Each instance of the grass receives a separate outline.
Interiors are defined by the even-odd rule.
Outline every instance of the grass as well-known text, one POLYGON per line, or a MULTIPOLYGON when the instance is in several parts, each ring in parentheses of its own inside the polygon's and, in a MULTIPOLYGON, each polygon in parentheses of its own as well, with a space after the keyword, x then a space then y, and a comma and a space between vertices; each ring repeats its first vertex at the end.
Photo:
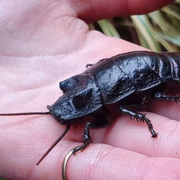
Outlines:
POLYGON ((167 6, 160 10, 150 13, 146 15, 137 15, 124 18, 117 18, 101 20, 94 24, 90 24, 90 29, 95 29, 99 30, 108 36, 110 36, 124 39, 142 46, 156 52, 167 51, 171 52, 180 50, 180 25, 179 27, 180 21, 180 16, 179 12, 180 6, 180 0, 177 0, 176 2, 168 6, 167 6))

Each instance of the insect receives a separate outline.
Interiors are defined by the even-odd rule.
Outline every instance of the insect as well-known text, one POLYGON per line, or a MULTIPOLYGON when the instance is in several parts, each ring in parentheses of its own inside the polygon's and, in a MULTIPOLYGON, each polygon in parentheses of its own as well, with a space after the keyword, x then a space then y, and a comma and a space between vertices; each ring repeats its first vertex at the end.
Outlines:
POLYGON ((63 94, 52 106, 47 106, 48 112, 34 112, 6 114, 0 114, 1 116, 47 114, 52 115, 57 121, 66 126, 65 130, 59 138, 52 145, 38 162, 37 166, 44 158, 65 135, 69 130, 71 125, 80 122, 79 119, 88 115, 92 116, 92 120, 85 123, 83 138, 83 144, 73 149, 73 154, 80 150, 85 149, 91 141, 90 130, 92 128, 108 127, 113 119, 106 105, 112 104, 116 110, 137 120, 146 123, 153 138, 155 138, 157 135, 150 120, 145 115, 130 109, 130 105, 134 103, 132 100, 131 96, 135 97, 135 99, 139 99, 135 103, 139 103, 141 107, 146 108, 150 99, 164 100, 180 101, 180 97, 165 94, 166 84, 180 82, 180 53, 158 53, 146 51, 136 51, 117 55, 110 58, 102 59, 93 65, 89 64, 87 69, 82 73, 60 82, 59 86, 63 93, 63 94))

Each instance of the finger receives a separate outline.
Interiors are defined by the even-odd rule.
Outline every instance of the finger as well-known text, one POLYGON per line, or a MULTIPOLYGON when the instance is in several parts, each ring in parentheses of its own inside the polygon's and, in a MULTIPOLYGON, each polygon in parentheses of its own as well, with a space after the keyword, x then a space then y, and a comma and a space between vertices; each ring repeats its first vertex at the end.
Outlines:
MULTIPOLYGON (((179 108, 180 110, 180 104, 179 102, 177 103, 170 101, 153 101, 151 104, 150 108, 149 109, 150 112, 153 112, 158 114, 169 118, 175 120, 180 121, 180 113, 179 108)), ((175 94, 179 96, 179 93, 175 94)))
MULTIPOLYGON (((165 117, 155 114, 147 112, 146 115, 150 120, 153 125, 154 129, 158 134, 157 138, 152 138, 146 123, 142 122, 137 122, 136 120, 132 120, 127 116, 121 116, 114 120, 111 125, 107 128, 96 129, 92 129, 90 132, 93 144, 100 143, 108 144, 112 146, 129 150, 143 154, 149 156, 163 157, 180 158, 180 150, 179 152, 180 146, 180 126, 179 121, 175 121, 165 117)), ((80 123, 82 124, 75 129, 73 127, 71 130, 71 137, 73 141, 77 141, 82 142, 82 139, 84 124, 80 123)))
POLYGON ((90 180, 107 180, 111 179, 116 180, 122 179, 131 180, 138 179, 136 180, 142 179, 151 180, 164 179, 164 177, 168 177, 170 179, 178 179, 180 171, 180 160, 171 158, 151 158, 140 154, 125 150, 111 147, 106 145, 93 145, 83 152, 79 153, 75 156, 71 156, 71 158, 68 163, 67 170, 67 176, 69 180, 81 180, 85 179, 90 180))
MULTIPOLYGON (((47 144, 51 144, 52 139, 52 134, 58 134, 59 128, 55 128, 54 126, 50 127, 50 125, 56 122, 52 121, 51 124, 48 120, 46 124, 42 127, 40 125, 37 121, 33 121, 34 127, 31 123, 31 129, 28 130, 27 120, 26 123, 24 124, 27 132, 31 132, 28 136, 24 134, 25 138, 30 137, 26 141, 26 143, 21 140, 15 139, 11 142, 11 148, 3 149, 1 160, 5 166, 1 166, 1 172, 3 173, 3 177, 13 178, 16 176, 18 180, 20 177, 19 171, 21 171, 21 178, 24 177, 27 179, 31 178, 38 179, 60 179, 61 173, 61 167, 62 161, 67 151, 71 148, 77 145, 77 143, 67 143, 63 141, 56 146, 54 150, 50 153, 37 168, 36 163, 42 154, 48 146, 47 144), (44 132, 44 141, 42 140, 34 141, 33 138, 36 137, 36 140, 39 136, 38 134, 34 129, 44 130, 44 126, 48 127, 48 133, 44 132), (49 129, 52 129, 51 134, 51 138, 47 136, 49 136, 49 129), (11 168, 10 169, 7 174, 6 171, 7 167, 11 168), (16 164, 16 168, 12 167, 16 164), (14 162, 14 157, 17 159, 14 162), (29 169, 33 169, 30 172, 29 169), (49 171, 46 169, 52 169, 49 171), (18 171, 15 170, 18 168, 18 171), (33 136, 30 134, 34 134, 33 136)), ((89 172, 88 176, 92 179, 98 179, 98 172, 104 175, 100 176, 104 179, 112 177, 118 178, 118 177, 134 179, 128 175, 136 172, 140 172, 134 175, 138 177, 137 179, 144 179, 141 177, 147 176, 146 172, 149 172, 155 176, 149 178, 155 179, 155 177, 161 177, 161 173, 168 167, 165 166, 166 162, 170 168, 168 172, 171 172, 171 177, 175 177, 177 172, 178 166, 179 161, 174 160, 169 162, 161 158, 155 163, 149 159, 152 158, 145 158, 144 163, 140 164, 145 156, 141 155, 140 160, 136 157, 138 153, 134 153, 129 151, 125 151, 119 148, 115 148, 118 152, 111 151, 112 147, 110 147, 102 144, 97 145, 93 144, 81 153, 79 153, 74 157, 73 155, 68 164, 68 169, 67 173, 69 178, 69 180, 72 179, 72 174, 74 176, 73 180, 82 176, 82 180, 88 171, 89 172), (73 158, 75 162, 70 164, 73 158), (108 171, 109 168, 114 170, 108 171), (159 163, 163 161, 163 165, 159 163), (149 169, 152 165, 153 169, 149 169), (139 168, 143 166, 143 169, 139 168), (96 168, 98 170, 94 172, 96 168), (158 171, 154 171, 155 168, 158 171), (142 174, 142 170, 144 171, 142 174)), ((132 138, 131 139, 124 136, 124 132, 118 129, 120 136, 125 137, 126 142, 130 142, 134 147, 139 145, 138 141, 142 142, 140 138, 136 141, 132 138)), ((19 127, 18 130, 13 128, 13 132, 9 133, 8 132, 9 138, 11 134, 22 136, 22 130, 25 129, 19 127)), ((123 142, 116 135, 113 139, 119 141, 123 144, 123 142)), ((148 146, 147 139, 146 140, 146 144, 143 146, 148 146)), ((132 129, 131 127, 130 132, 132 135, 132 129)), ((168 173, 164 175, 170 176, 168 173)), ((128 131, 125 132, 128 136, 128 131)), ((136 137, 136 131, 133 131, 135 134, 136 137)), ((142 135, 147 133, 141 133, 142 135)), ((144 149, 142 148, 143 144, 140 148, 144 149)), ((177 150, 174 146, 173 148, 177 150)))
POLYGON ((135 121, 131 120, 127 117, 123 116, 117 119, 108 129, 102 130, 96 130, 94 134, 92 131, 92 138, 94 143, 103 143, 111 145, 115 147, 126 149, 143 154, 149 156, 163 157, 180 158, 180 131, 180 125, 178 121, 171 120, 165 117, 150 113, 146 113, 146 115, 151 121, 155 130, 158 134, 157 138, 152 138, 150 133, 148 130, 146 123, 142 123, 135 121))
POLYGON ((168 4, 174 2, 174 0, 160 0, 162 1, 156 0, 152 1, 136 0, 130 0, 132 1, 127 0, 123 0, 103 1, 103 0, 83 1, 78 4, 76 0, 71 0, 72 5, 71 5, 73 10, 74 8, 77 12, 78 16, 88 22, 96 21, 100 19, 107 18, 109 18, 119 16, 125 16, 135 14, 143 14, 159 9, 168 4))

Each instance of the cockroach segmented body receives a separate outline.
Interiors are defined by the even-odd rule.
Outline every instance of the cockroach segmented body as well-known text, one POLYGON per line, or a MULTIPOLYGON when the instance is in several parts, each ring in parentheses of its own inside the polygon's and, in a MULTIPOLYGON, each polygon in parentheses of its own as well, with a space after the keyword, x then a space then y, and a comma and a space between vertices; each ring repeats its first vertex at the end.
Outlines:
POLYGON ((108 127, 112 120, 111 115, 105 105, 112 104, 120 112, 130 116, 130 117, 146 123, 153 138, 154 138, 158 135, 153 128, 150 120, 143 114, 131 110, 127 107, 130 101, 131 105, 131 95, 136 95, 139 99, 141 104, 147 104, 148 99, 167 100, 167 101, 172 100, 176 102, 180 101, 180 96, 170 96, 164 93, 165 89, 163 88, 159 91, 158 87, 168 83, 180 83, 180 53, 158 53, 146 51, 136 51, 117 55, 110 58, 103 59, 92 65, 92 64, 87 65, 88 69, 82 73, 60 82, 59 86, 63 93, 63 94, 52 106, 47 106, 48 112, 3 114, 0 114, 1 116, 6 115, 22 115, 45 114, 51 114, 57 121, 66 126, 65 130, 61 136, 53 144, 39 161, 38 165, 42 160, 64 136, 69 131, 71 124, 76 124, 78 119, 87 115, 91 115, 93 117, 93 121, 86 122, 84 130, 83 141, 83 145, 73 149, 73 153, 86 148, 91 141, 90 132, 89 133, 90 128, 108 127))

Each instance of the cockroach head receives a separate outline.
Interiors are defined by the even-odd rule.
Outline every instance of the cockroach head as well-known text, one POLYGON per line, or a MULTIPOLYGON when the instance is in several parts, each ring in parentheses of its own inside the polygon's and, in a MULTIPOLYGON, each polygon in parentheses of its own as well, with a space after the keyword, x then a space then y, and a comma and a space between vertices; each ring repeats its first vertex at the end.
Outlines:
POLYGON ((73 119, 76 119, 91 113, 95 111, 101 107, 102 106, 100 93, 98 88, 95 83, 93 77, 87 74, 81 74, 72 77, 68 79, 61 82, 60 83, 60 89, 62 90, 63 94, 53 105, 47 107, 50 112, 60 123, 64 124, 73 123, 73 119))

